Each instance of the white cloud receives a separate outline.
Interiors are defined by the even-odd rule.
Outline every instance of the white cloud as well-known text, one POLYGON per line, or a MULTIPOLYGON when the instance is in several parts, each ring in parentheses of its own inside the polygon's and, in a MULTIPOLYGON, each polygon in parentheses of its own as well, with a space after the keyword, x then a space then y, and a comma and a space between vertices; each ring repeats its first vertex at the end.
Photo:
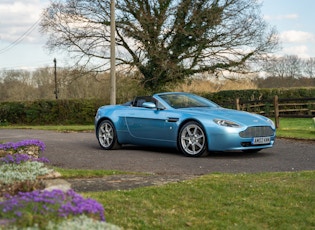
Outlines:
POLYGON ((315 38, 315 34, 309 32, 293 30, 287 30, 289 31, 285 31, 280 34, 280 39, 285 45, 281 53, 285 54, 296 55, 297 55, 302 58, 308 58, 314 56, 315 38))
POLYGON ((13 1, 9 3, 5 4, 1 3, 0 6, 0 15, 1 23, 5 24, 6 25, 19 25, 23 24, 30 23, 39 18, 41 10, 41 6, 40 1, 36 0, 35 0, 31 2, 29 1, 13 1))
POLYGON ((312 55, 310 55, 310 50, 308 46, 304 45, 299 45, 301 46, 292 46, 284 48, 283 51, 284 54, 295 55, 296 55, 302 58, 308 58, 312 55))
POLYGON ((290 30, 289 30, 281 33, 280 36, 281 41, 291 43, 312 42, 315 42, 315 35, 311 33, 302 31, 290 30))
MULTIPOLYGON (((0 6, 0 41, 10 43, 15 41, 25 34, 28 30, 32 29, 32 27, 39 19, 42 11, 45 6, 47 6, 47 2, 38 0, 20 0, 16 1, 1 1, 0 6)), ((38 32, 38 26, 32 30, 32 33, 28 33, 28 35, 24 37, 23 42, 33 42, 40 41, 41 37, 38 32)))

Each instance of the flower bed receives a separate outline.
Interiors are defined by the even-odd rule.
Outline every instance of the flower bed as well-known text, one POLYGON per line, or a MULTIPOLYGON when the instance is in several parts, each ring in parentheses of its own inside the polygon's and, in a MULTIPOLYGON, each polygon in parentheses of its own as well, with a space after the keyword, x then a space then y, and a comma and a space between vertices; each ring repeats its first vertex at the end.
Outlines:
POLYGON ((40 157, 40 153, 45 149, 44 143, 37 140, 26 140, 21 142, 0 144, 0 229, 22 229, 24 228, 33 229, 119 229, 119 228, 105 222, 104 210, 103 206, 94 200, 84 198, 70 189, 69 191, 55 190, 49 191, 44 189, 43 176, 53 172, 45 165, 49 162, 47 158, 40 157))
POLYGON ((47 225, 49 221, 55 222, 59 222, 67 218, 83 214, 95 220, 105 221, 104 212, 102 205, 91 199, 85 199, 81 196, 72 190, 65 192, 58 190, 49 191, 43 190, 35 190, 35 191, 23 193, 19 193, 14 196, 6 196, 6 199, 0 203, 0 208, 2 211, 1 216, 3 224, 15 223, 18 227, 27 227, 36 225, 43 229, 47 225))
POLYGON ((39 157, 40 152, 42 152, 44 151, 46 147, 44 143, 42 141, 38 140, 22 140, 24 141, 14 142, 9 142, 2 144, 0 144, 0 157, 6 156, 7 154, 24 153, 34 157, 39 157))
POLYGON ((52 170, 46 167, 45 163, 49 162, 47 158, 40 157, 40 153, 44 151, 46 147, 42 141, 38 140, 24 140, 17 142, 8 142, 0 145, 0 199, 5 194, 15 195, 19 192, 27 192, 32 191, 38 189, 43 189, 44 185, 42 180, 37 177, 42 176, 52 172, 52 170))

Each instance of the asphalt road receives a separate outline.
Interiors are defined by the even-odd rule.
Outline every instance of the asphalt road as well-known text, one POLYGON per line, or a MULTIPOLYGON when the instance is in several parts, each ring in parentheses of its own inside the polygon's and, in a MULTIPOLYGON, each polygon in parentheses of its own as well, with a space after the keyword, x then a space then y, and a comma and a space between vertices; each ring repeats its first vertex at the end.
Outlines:
POLYGON ((244 173, 261 172, 297 171, 306 170, 315 170, 315 141, 301 141, 285 139, 277 139, 275 146, 271 149, 267 149, 255 154, 251 154, 240 152, 216 153, 212 153, 205 157, 197 158, 191 158, 185 157, 175 150, 155 148, 148 148, 133 146, 123 146, 120 150, 105 151, 100 148, 94 133, 63 133, 52 131, 31 130, 17 129, 0 129, 0 142, 17 141, 28 139, 38 139, 42 141, 46 144, 46 149, 42 155, 50 160, 52 165, 65 168, 117 170, 161 174, 200 175, 215 172, 244 173))

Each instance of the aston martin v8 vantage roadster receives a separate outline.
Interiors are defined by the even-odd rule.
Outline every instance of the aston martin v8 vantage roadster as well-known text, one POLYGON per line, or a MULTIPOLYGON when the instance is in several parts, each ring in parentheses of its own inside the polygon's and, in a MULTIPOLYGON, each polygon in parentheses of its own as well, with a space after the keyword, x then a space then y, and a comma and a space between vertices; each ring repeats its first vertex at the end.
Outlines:
POLYGON ((97 140, 102 148, 106 150, 114 149, 124 144, 176 148, 186 156, 191 156, 196 157, 201 156, 211 151, 240 151, 257 152, 263 149, 272 147, 275 141, 276 131, 273 121, 263 116, 242 111, 233 110, 224 108, 207 99, 193 94, 180 92, 168 92, 164 93, 158 93, 151 96, 138 96, 132 101, 119 105, 109 105, 100 107, 97 112, 95 118, 95 127, 97 140))

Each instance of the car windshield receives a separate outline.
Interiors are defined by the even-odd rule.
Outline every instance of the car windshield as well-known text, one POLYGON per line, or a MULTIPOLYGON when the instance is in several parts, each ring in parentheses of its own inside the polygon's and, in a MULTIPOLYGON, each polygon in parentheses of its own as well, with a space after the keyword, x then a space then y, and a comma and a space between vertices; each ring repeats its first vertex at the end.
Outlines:
POLYGON ((165 94, 160 94, 159 97, 163 99, 166 103, 172 107, 177 109, 180 108, 202 107, 219 107, 218 105, 204 98, 193 94, 179 93, 169 93, 165 94))

